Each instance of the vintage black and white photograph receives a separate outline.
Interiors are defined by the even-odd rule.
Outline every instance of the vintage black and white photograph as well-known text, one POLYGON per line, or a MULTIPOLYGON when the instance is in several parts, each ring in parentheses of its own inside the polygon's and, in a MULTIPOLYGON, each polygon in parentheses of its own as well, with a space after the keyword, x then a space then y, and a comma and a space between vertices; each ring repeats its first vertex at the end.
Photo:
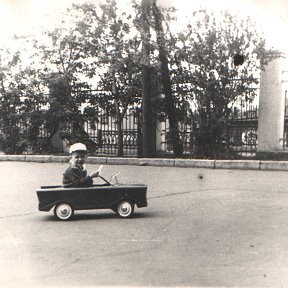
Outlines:
POLYGON ((0 230, 0 287, 7 288, 129 288, 288 288, 288 280, 288 2, 284 0, 21 0, 0 0, 0 230))

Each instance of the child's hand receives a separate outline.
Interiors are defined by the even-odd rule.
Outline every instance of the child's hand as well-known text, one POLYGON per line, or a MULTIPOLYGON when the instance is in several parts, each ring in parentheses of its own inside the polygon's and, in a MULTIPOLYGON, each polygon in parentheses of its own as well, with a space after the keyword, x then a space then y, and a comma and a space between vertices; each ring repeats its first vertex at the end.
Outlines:
POLYGON ((92 178, 94 178, 99 176, 99 171, 93 171, 88 175, 92 178))

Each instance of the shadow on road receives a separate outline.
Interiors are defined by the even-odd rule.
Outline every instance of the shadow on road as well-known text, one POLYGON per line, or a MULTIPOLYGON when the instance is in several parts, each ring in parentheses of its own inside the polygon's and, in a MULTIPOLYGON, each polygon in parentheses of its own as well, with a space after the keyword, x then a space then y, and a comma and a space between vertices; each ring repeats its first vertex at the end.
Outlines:
MULTIPOLYGON (((67 220, 70 222, 88 220, 105 220, 114 219, 125 220, 125 219, 120 217, 115 213, 111 212, 112 213, 96 213, 98 212, 92 213, 85 213, 77 212, 73 217, 71 220, 67 220)), ((136 219, 151 218, 160 216, 158 214, 159 213, 146 213, 142 212, 144 213, 136 213, 132 216, 128 218, 125 218, 130 220, 128 221, 132 221, 136 219)), ((54 215, 49 215, 47 216, 42 217, 40 221, 59 222, 62 220, 58 220, 54 215)))

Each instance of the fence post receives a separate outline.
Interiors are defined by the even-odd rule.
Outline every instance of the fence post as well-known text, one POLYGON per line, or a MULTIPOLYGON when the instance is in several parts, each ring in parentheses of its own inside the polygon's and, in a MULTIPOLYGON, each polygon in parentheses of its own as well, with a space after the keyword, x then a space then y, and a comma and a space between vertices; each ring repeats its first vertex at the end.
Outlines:
POLYGON ((273 154, 283 151, 284 116, 285 110, 285 94, 283 82, 283 74, 286 57, 283 53, 276 51, 275 52, 267 56, 268 63, 261 72, 260 85, 259 111, 258 128, 258 137, 257 158, 274 158, 273 154))
POLYGON ((102 148, 103 139, 102 138, 102 129, 98 129, 97 132, 98 148, 102 148))
POLYGON ((160 117, 156 117, 156 126, 155 124, 156 128, 155 135, 156 149, 156 153, 160 153, 164 151, 162 135, 162 123, 159 118, 160 117))

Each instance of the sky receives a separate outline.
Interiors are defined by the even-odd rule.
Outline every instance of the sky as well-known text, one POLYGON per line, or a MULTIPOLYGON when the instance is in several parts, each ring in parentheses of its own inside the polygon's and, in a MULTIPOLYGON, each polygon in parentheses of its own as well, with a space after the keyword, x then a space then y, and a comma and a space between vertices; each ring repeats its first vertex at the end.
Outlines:
MULTIPOLYGON (((178 18, 183 20, 191 17, 192 11, 201 7, 219 10, 227 10, 240 15, 250 15, 252 19, 256 21, 263 29, 269 48, 273 46, 275 49, 279 49, 288 54, 288 0, 194 0, 158 0, 158 2, 165 6, 171 5, 176 7, 178 12, 178 18)), ((72 2, 81 3, 87 2, 87 0, 0 0, 0 35, 1 43, 10 42, 14 35, 29 35, 41 27, 54 27, 57 20, 61 18, 61 13, 66 7, 70 6, 72 2)), ((117 0, 121 6, 129 8, 128 0, 117 0)), ((97 3, 104 0, 90 0, 89 2, 97 3)), ((177 25, 181 25, 181 20, 177 25)))

